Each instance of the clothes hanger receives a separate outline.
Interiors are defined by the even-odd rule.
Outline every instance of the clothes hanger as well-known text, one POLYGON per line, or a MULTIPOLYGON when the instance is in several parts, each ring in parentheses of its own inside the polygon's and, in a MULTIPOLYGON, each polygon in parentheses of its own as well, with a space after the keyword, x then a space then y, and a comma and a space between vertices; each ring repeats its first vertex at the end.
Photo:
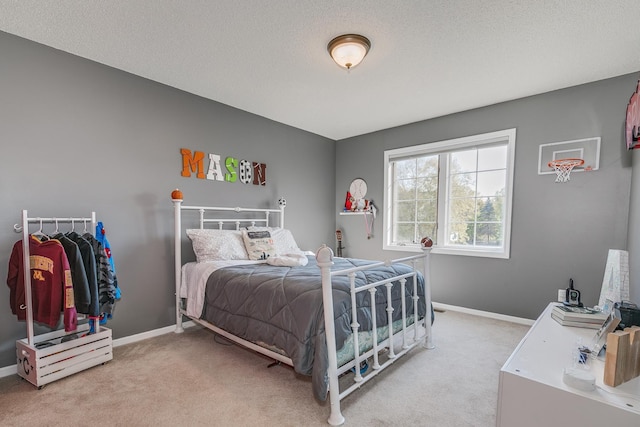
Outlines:
POLYGON ((39 219, 39 226, 40 224, 39 230, 38 230, 31 234, 41 241, 45 241, 49 239, 49 238, 43 231, 43 221, 41 218, 37 218, 39 219))
POLYGON ((59 239, 65 235, 59 231, 59 226, 58 219, 56 218, 54 218, 55 226, 55 230, 53 234, 52 238, 57 239, 59 239))
POLYGON ((72 218, 70 218, 71 222, 71 230, 63 234, 66 236, 69 237, 75 232, 75 226, 74 219, 72 218))

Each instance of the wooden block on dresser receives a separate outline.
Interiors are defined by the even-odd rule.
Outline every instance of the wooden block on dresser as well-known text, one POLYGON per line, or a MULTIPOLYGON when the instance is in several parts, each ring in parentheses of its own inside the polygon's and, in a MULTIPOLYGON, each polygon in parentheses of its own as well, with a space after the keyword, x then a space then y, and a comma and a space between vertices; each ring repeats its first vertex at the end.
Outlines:
POLYGON ((628 365, 628 372, 630 376, 629 380, 640 376, 640 326, 632 326, 624 329, 624 331, 630 333, 630 347, 628 365))
POLYGON ((625 382, 626 368, 630 347, 630 333, 623 331, 615 331, 607 334, 607 344, 605 360, 604 375, 603 381, 606 385, 615 387, 625 382))

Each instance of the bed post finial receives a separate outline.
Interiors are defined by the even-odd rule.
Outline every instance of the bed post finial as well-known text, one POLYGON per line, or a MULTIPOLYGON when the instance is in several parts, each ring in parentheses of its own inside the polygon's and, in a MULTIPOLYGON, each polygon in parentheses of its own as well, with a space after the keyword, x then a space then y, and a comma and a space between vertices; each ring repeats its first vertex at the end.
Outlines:
POLYGON ((279 198, 278 202, 280 209, 280 228, 284 228, 284 210, 286 206, 286 200, 282 197, 279 198))
POLYGON ((428 236, 426 236, 422 238, 420 242, 422 248, 430 248, 433 246, 433 242, 431 238, 428 236))
POLYGON ((332 249, 325 244, 323 244, 316 252, 316 258, 319 264, 320 263, 331 263, 333 259, 333 253, 332 249))
POLYGON ((176 201, 178 200, 182 201, 183 199, 183 192, 178 189, 176 189, 171 192, 171 196, 172 200, 176 201))

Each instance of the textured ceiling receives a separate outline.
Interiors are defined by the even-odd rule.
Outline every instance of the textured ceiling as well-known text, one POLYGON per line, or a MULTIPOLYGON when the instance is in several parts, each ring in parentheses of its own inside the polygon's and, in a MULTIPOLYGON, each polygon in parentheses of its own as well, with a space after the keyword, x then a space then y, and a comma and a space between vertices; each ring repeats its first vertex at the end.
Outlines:
POLYGON ((360 0, 356 1, 300 0, 108 0, 0 0, 0 30, 314 133, 337 140, 439 116, 628 73, 640 71, 640 0, 360 0), (369 37, 373 45, 364 62, 349 72, 336 66, 327 54, 326 45, 336 35, 355 32, 369 37))

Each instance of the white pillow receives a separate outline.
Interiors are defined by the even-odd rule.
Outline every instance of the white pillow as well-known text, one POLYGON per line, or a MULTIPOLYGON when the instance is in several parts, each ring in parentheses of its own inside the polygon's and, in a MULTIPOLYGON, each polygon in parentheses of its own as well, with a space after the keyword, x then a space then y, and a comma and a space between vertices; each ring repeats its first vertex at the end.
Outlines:
POLYGON ((244 230, 242 233, 246 250, 250 260, 265 260, 276 254, 273 241, 269 231, 265 230, 244 230))
POLYGON ((188 237, 192 240, 192 246, 198 262, 224 260, 249 260, 242 237, 242 231, 238 230, 197 229, 186 229, 188 237))
POLYGON ((249 227, 250 231, 257 231, 264 230, 269 231, 273 240, 276 254, 280 256, 288 254, 297 253, 301 251, 296 242, 290 230, 282 228, 262 227, 249 227))

